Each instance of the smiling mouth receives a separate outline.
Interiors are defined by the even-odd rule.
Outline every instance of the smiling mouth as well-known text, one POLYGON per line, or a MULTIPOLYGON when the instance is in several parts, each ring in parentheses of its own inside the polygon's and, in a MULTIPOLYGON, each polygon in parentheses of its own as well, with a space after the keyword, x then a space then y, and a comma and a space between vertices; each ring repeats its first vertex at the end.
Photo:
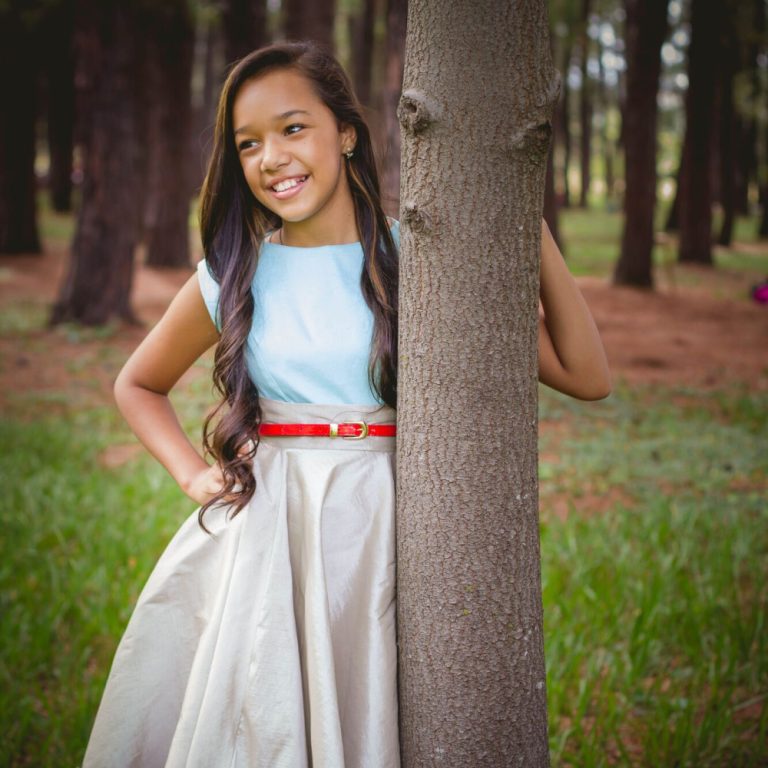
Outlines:
POLYGON ((307 180, 308 175, 297 177, 283 181, 275 185, 269 187, 271 191, 279 195, 294 190, 302 185, 307 180))

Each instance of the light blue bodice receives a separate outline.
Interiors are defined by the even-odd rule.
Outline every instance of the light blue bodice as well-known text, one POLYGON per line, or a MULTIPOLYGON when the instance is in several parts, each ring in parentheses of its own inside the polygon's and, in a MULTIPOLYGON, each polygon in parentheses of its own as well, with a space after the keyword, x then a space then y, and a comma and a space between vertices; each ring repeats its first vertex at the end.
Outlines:
MULTIPOLYGON (((380 403, 368 384, 368 366, 373 327, 373 316, 363 297, 360 285, 363 263, 363 249, 360 243, 306 247, 287 246, 264 241, 261 246, 252 288, 254 299, 254 316, 247 343, 246 359, 249 373, 261 396, 275 400, 298 403, 376 405, 380 403)), ((219 288, 204 259, 198 263, 197 272, 202 295, 209 312, 218 328, 217 315, 219 288)), ((390 229, 399 249, 399 224, 396 220, 390 229)))

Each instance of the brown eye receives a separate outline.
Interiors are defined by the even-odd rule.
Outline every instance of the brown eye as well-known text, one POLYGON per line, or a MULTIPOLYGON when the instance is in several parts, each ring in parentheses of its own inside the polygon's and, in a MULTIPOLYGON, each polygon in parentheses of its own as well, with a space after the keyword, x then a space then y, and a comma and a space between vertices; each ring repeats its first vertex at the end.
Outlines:
POLYGON ((253 145, 258 145, 258 142, 254 140, 246 140, 241 142, 238 146, 238 151, 241 152, 249 148, 253 145))

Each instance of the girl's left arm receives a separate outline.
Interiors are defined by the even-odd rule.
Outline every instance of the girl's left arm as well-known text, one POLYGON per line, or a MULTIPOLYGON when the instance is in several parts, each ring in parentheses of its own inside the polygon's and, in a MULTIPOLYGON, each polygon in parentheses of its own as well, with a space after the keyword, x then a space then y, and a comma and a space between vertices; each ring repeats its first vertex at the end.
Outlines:
POLYGON ((542 219, 540 296, 542 312, 539 317, 539 380, 552 388, 582 400, 595 400, 607 397, 611 390, 611 379, 603 344, 589 309, 574 279, 569 271, 545 221, 542 219))

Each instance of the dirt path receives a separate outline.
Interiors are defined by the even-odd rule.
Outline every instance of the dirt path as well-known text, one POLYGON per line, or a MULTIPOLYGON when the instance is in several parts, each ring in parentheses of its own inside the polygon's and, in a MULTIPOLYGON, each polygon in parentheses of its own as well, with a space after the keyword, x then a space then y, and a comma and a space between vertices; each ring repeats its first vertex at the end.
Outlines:
MULTIPOLYGON (((630 383, 717 389, 741 382, 755 390, 768 390, 768 307, 754 304, 747 299, 748 281, 742 274, 676 266, 676 285, 664 274, 662 285, 655 293, 615 287, 598 278, 579 278, 579 283, 595 317, 605 343, 615 381, 630 383)), ((63 274, 66 252, 60 244, 48 243, 44 257, 0 257, 0 304, 4 320, 0 331, 0 408, 8 408, 19 393, 51 394, 51 398, 110 398, 110 385, 121 363, 141 339, 147 328, 125 326, 102 332, 70 328, 48 329, 43 323, 63 274)), ((135 280, 134 305, 139 316, 148 326, 155 322, 192 270, 161 271, 138 267, 135 280)))

